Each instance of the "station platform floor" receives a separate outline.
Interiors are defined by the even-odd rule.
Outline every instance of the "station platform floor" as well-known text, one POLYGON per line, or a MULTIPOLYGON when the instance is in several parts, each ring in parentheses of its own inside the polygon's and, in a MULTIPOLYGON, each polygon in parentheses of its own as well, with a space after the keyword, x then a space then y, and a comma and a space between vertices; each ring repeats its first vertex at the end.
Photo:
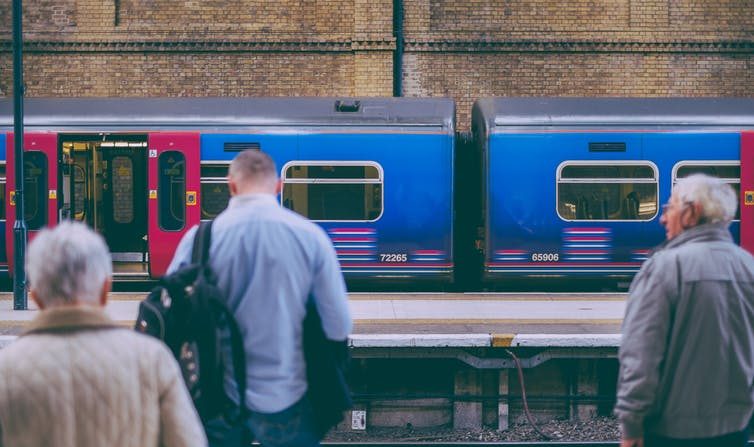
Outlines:
MULTIPOLYGON (((625 309, 626 294, 584 293, 580 294, 534 293, 351 293, 348 298, 355 325, 350 344, 358 348, 443 347, 550 347, 610 348, 620 346, 620 326, 625 309)), ((13 311, 12 293, 0 293, 0 347, 10 342, 37 313, 34 303, 29 301, 29 311, 13 311)), ((111 293, 106 311, 113 319, 125 326, 132 326, 137 313, 139 302, 147 293, 111 293)))

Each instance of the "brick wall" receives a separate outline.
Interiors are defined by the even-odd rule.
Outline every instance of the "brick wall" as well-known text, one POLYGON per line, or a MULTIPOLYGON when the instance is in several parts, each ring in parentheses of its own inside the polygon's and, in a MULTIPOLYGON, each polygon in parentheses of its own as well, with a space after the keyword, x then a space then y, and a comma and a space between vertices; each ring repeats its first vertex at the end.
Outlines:
MULTIPOLYGON (((297 95, 388 96, 392 94, 393 59, 392 0, 142 0, 28 0, 24 1, 25 75, 28 96, 162 96, 297 95)), ((467 129, 471 103, 475 98, 498 95, 571 96, 754 96, 754 13, 754 0, 574 0, 568 2, 545 0, 404 0, 405 46, 403 88, 405 96, 449 96, 458 100, 459 130, 467 129)), ((0 95, 12 94, 12 73, 10 47, 11 0, 0 0, 0 95)))

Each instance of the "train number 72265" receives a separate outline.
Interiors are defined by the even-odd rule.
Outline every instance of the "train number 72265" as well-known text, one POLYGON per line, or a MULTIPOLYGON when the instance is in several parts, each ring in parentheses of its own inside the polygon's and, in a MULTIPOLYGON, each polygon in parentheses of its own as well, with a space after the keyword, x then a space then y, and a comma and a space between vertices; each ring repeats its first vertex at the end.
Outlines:
POLYGON ((380 254, 380 262, 407 262, 408 258, 408 255, 404 253, 403 254, 395 253, 391 253, 389 254, 380 254))

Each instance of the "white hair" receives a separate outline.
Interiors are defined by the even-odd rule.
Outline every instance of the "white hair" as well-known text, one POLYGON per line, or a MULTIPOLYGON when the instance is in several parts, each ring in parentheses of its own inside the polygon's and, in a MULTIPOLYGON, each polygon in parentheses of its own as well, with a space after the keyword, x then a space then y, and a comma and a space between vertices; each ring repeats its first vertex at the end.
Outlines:
POLYGON ((35 294, 36 298, 48 306, 71 304, 77 302, 84 302, 90 304, 97 304, 104 284, 112 276, 112 265, 109 250, 102 237, 80 222, 64 222, 52 229, 46 229, 40 232, 29 245, 26 266, 27 278, 35 294))
POLYGON ((735 216, 738 205, 738 198, 732 187, 718 178, 702 174, 694 174, 679 180, 674 188, 674 192, 682 203, 695 203, 701 205, 701 223, 723 223, 728 224, 735 216))

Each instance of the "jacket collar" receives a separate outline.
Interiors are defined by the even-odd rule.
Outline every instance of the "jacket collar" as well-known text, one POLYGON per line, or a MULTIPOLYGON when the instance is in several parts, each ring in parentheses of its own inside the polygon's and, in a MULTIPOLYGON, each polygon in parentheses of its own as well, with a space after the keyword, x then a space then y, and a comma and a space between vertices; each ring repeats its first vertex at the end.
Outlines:
POLYGON ((116 323, 106 315, 101 307, 97 307, 86 305, 78 305, 74 306, 66 306, 54 307, 43 310, 31 321, 24 330, 23 335, 31 333, 46 332, 66 332, 84 329, 112 328, 118 327, 116 323))
POLYGON ((277 197, 275 195, 263 193, 252 193, 248 194, 244 194, 231 197, 229 203, 229 208, 244 206, 249 204, 260 205, 267 205, 271 204, 278 205, 277 197))
POLYGON ((653 251, 656 252, 665 249, 669 249, 693 242, 710 242, 717 241, 732 242, 732 237, 728 228, 728 224, 720 223, 710 223, 708 224, 699 225, 684 231, 674 238, 663 243, 653 251))

